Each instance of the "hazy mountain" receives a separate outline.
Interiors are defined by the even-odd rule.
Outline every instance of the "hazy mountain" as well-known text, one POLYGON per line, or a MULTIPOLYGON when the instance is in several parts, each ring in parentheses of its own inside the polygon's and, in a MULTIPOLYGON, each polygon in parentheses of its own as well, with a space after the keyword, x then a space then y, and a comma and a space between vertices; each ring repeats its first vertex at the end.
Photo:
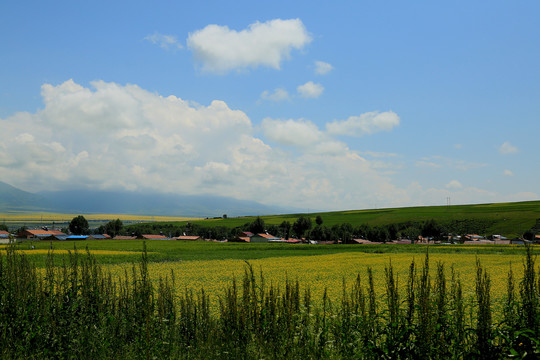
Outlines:
POLYGON ((254 215, 262 215, 297 212, 301 209, 297 209, 269 206, 252 201, 238 200, 234 198, 204 195, 152 194, 148 193, 77 190, 33 193, 26 192, 4 183, 0 182, 0 211, 10 211, 17 210, 77 213, 143 214, 148 215, 190 216, 199 217, 212 217, 226 215, 231 216, 254 215))
POLYGON ((0 211, 32 210, 43 210, 48 208, 47 199, 39 195, 24 191, 3 182, 0 182, 0 211))
POLYGON ((53 208, 68 212, 105 213, 185 216, 208 217, 221 216, 225 213, 229 216, 278 214, 294 211, 294 209, 268 206, 252 201, 237 200, 233 198, 204 195, 185 195, 129 192, 87 191, 59 191, 57 192, 43 192, 39 194, 47 199, 53 208))

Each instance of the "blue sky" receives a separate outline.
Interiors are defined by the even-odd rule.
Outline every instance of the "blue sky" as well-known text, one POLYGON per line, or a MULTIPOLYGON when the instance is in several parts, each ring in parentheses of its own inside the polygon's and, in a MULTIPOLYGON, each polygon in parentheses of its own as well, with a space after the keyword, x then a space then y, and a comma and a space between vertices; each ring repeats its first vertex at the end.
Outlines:
POLYGON ((333 2, 311 1, 233 2, 125 1, 63 2, 7 1, 0 3, 0 180, 29 191, 85 188, 224 195, 271 204, 323 210, 442 204, 450 198, 452 204, 533 200, 540 198, 540 161, 537 138, 540 131, 540 3, 533 1, 374 2, 370 1, 333 2))

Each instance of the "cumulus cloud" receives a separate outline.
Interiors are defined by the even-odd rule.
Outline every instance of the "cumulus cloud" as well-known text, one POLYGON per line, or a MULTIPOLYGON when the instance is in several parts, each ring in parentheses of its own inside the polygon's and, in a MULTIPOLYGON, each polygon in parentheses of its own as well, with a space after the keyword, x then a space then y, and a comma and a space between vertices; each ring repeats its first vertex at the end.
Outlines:
POLYGON ((310 81, 306 83, 297 87, 297 90, 300 95, 305 98, 316 98, 320 97, 320 96, 324 90, 324 87, 320 84, 310 81))
POLYGON ((508 142, 504 142, 499 148, 499 152, 502 154, 513 154, 518 152, 518 148, 514 146, 509 142, 507 141, 508 142))
POLYGON ((266 138, 281 145, 300 147, 305 153, 313 153, 330 155, 345 154, 349 151, 346 144, 334 139, 324 132, 319 129, 313 122, 302 119, 296 120, 291 119, 285 120, 266 118, 261 125, 266 138))
POLYGON ((321 61, 315 61, 315 73, 319 75, 324 75, 328 73, 333 70, 333 66, 331 64, 321 61))
MULTIPOLYGON (((43 108, 33 113, 21 112, 0 120, 3 138, 0 144, 0 180, 30 191, 65 189, 105 189, 148 190, 186 194, 213 194, 253 200, 263 203, 317 209, 336 210, 438 203, 451 194, 453 203, 497 200, 497 194, 473 188, 459 188, 425 189, 421 187, 400 188, 393 183, 387 165, 367 160, 338 139, 325 127, 303 119, 280 120, 268 118, 261 123, 261 136, 255 136, 257 128, 243 111, 230 108, 225 102, 216 100, 202 106, 175 96, 163 96, 136 86, 96 81, 87 87, 70 80, 58 85, 45 84, 42 88, 43 108)), ((371 157, 392 155, 365 152, 371 157)), ((429 157, 425 162, 437 160, 429 157)))
POLYGON ((251 120, 243 111, 232 109, 223 101, 213 101, 207 105, 198 105, 175 96, 162 96, 136 86, 96 81, 87 87, 69 80, 59 85, 44 84, 42 88, 43 108, 35 113, 17 113, 0 121, 3 138, 0 148, 0 172, 2 180, 30 191, 91 188, 98 189, 149 190, 187 194, 215 194, 259 201, 263 203, 326 209, 361 208, 370 203, 398 205, 409 200, 403 190, 396 187, 369 162, 308 120, 283 120, 265 119, 261 125, 264 137, 256 137, 251 120))
POLYGON ((261 99, 266 100, 277 102, 288 100, 290 99, 288 92, 284 89, 282 88, 278 88, 273 91, 274 92, 268 92, 270 91, 266 90, 261 94, 261 99))
POLYGON ((184 47, 179 42, 175 36, 171 35, 167 35, 158 33, 157 31, 152 34, 145 37, 143 39, 161 47, 162 48, 167 50, 172 48, 175 49, 181 49, 184 47))
POLYGON ((331 134, 339 135, 360 136, 371 134, 382 131, 389 131, 400 124, 400 119, 398 115, 391 111, 386 112, 371 112, 365 113, 359 116, 352 116, 345 120, 336 120, 326 125, 327 131, 331 134))
POLYGON ((297 19, 283 20, 279 18, 262 23, 258 22, 252 24, 246 29, 239 31, 230 29, 226 26, 209 25, 188 35, 187 46, 192 50, 195 60, 201 64, 203 71, 218 73, 225 73, 234 69, 255 68, 263 66, 280 70, 281 63, 290 57, 291 50, 304 48, 312 39, 301 20, 297 19))

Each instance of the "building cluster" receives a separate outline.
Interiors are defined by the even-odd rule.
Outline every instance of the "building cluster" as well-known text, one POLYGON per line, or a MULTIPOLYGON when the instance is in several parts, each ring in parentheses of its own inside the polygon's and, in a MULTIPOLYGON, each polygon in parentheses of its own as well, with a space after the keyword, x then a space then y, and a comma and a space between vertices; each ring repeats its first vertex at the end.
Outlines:
MULTIPOLYGON (((169 237, 162 235, 145 234, 137 236, 122 236, 120 235, 113 237, 107 234, 76 235, 69 235, 57 230, 46 230, 42 229, 32 230, 26 230, 22 231, 14 236, 18 239, 35 240, 58 240, 62 241, 75 240, 105 240, 109 239, 116 240, 134 240, 138 239, 155 240, 202 240, 201 236, 187 236, 169 237)), ((1 231, 0 236, 7 238, 11 235, 5 231, 1 231)))
MULTIPOLYGON (((109 239, 116 240, 184 240, 188 241, 209 240, 197 235, 185 235, 174 237, 169 237, 165 235, 146 234, 129 236, 119 235, 112 237, 106 234, 78 235, 69 235, 57 230, 38 229, 36 230, 24 230, 14 236, 18 239, 35 240, 57 240, 61 241, 80 240, 105 240, 109 239)), ((514 244, 522 244, 526 241, 522 239, 508 239, 503 236, 497 235, 493 235, 489 239, 476 234, 469 234, 462 237, 458 236, 450 236, 442 240, 437 240, 430 238, 420 236, 413 241, 406 239, 400 239, 386 242, 386 244, 410 244, 414 243, 421 244, 448 243, 471 245, 493 244, 497 245, 514 244)), ((314 239, 310 240, 292 238, 286 239, 272 235, 267 232, 255 234, 247 231, 241 233, 232 241, 248 243, 283 243, 296 244, 300 243, 323 244, 330 244, 341 243, 341 241, 335 242, 327 242, 319 241, 314 239)), ((382 244, 382 242, 374 242, 367 239, 350 239, 347 244, 382 244)), ((7 231, 0 231, 0 242, 8 242, 11 236, 7 231)), ((533 242, 540 243, 540 235, 536 235, 533 242)))

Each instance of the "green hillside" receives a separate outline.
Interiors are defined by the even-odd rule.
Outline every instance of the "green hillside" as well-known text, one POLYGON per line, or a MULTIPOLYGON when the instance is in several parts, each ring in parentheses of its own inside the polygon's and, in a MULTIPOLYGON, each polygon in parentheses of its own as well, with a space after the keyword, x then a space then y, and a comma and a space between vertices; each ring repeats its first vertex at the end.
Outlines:
MULTIPOLYGON (((284 221, 294 222, 300 215, 309 216, 313 221, 318 214, 322 217, 325 225, 330 227, 336 224, 349 223, 354 226, 365 224, 373 226, 385 225, 394 223, 398 224, 413 221, 422 221, 433 219, 443 224, 449 224, 461 221, 477 221, 486 224, 486 233, 491 234, 499 234, 507 236, 516 236, 531 228, 540 216, 540 201, 486 204, 443 206, 432 206, 363 210, 338 211, 334 212, 261 216, 268 225, 273 224, 277 225, 284 221)), ((239 217, 235 218, 202 220, 192 222, 204 226, 223 226, 231 228, 238 227, 253 221, 254 217, 239 217)))

